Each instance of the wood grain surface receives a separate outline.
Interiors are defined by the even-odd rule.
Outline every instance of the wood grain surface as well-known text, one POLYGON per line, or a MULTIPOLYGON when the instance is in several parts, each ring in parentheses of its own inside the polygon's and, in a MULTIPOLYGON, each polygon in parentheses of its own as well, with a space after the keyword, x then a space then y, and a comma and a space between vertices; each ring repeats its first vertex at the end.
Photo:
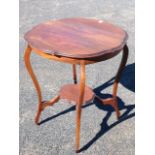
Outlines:
MULTIPOLYGON (((60 93, 60 98, 62 99, 66 99, 70 101, 74 101, 76 105, 77 104, 79 103, 80 89, 80 85, 78 84, 68 84, 66 85, 65 85, 61 88, 60 93)), ((90 87, 86 86, 85 85, 84 95, 83 104, 90 102, 94 97, 95 95, 93 91, 90 87)))
POLYGON ((111 54, 120 51, 124 46, 126 42, 127 38, 127 33, 122 29, 109 23, 96 19, 73 18, 67 18, 69 19, 64 19, 48 21, 43 23, 36 26, 25 34, 25 38, 30 46, 37 49, 44 51, 44 52, 52 55, 63 56, 73 58, 89 58, 107 55, 107 54, 111 54))

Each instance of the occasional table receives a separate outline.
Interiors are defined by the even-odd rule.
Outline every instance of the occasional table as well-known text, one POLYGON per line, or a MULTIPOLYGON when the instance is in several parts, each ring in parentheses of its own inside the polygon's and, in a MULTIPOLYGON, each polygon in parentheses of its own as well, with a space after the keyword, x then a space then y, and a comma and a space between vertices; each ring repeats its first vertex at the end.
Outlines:
POLYGON ((32 79, 38 95, 38 101, 39 101, 37 113, 35 119, 35 123, 39 125, 39 118, 42 112, 46 107, 51 106, 55 103, 59 101, 59 99, 67 99, 73 101, 75 101, 76 105, 76 152, 79 152, 80 142, 80 126, 81 110, 82 104, 92 101, 95 97, 99 99, 104 105, 108 104, 112 106, 116 112, 117 119, 121 115, 118 108, 117 93, 118 85, 122 71, 126 64, 128 56, 128 48, 126 42, 128 37, 126 31, 118 27, 104 21, 96 19, 74 18, 69 18, 67 19, 53 20, 45 22, 36 26, 25 34, 25 38, 28 43, 28 45, 26 49, 24 58, 26 67, 32 79), (40 87, 36 77, 32 69, 30 61, 30 56, 32 51, 44 58, 70 64, 72 65, 73 73, 73 77, 74 83, 65 85, 61 88, 57 96, 52 99, 48 101, 43 101, 40 87), (113 86, 112 98, 103 99, 96 95, 91 88, 86 85, 85 82, 86 78, 85 73, 85 66, 91 64, 107 60, 117 55, 117 54, 123 51, 121 63, 117 73, 115 79, 113 86), (80 81, 78 84, 77 80, 76 65, 80 65, 80 81))

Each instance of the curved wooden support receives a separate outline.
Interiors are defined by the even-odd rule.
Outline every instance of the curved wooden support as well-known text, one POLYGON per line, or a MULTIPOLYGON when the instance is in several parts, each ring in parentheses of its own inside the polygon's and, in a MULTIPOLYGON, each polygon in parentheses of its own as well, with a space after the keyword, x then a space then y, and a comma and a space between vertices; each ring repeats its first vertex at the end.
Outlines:
POLYGON ((46 107, 54 105, 54 103, 58 102, 60 98, 59 94, 58 96, 56 96, 49 101, 43 101, 42 104, 43 102, 42 106, 42 110, 44 110, 46 107))
POLYGON ((73 71, 73 76, 74 84, 77 84, 77 80, 76 69, 76 64, 74 64, 72 65, 73 71))
POLYGON ((83 61, 80 66, 80 71, 81 69, 80 74, 80 91, 79 102, 76 106, 76 150, 77 154, 79 152, 80 142, 80 127, 81 121, 80 123, 81 119, 81 110, 84 97, 85 85, 85 64, 83 61))
POLYGON ((31 77, 37 92, 38 96, 38 108, 35 118, 35 122, 38 126, 39 122, 39 120, 42 110, 44 110, 47 106, 51 106, 58 101, 60 97, 58 96, 55 97, 49 101, 42 101, 42 97, 41 90, 40 86, 34 73, 30 62, 30 58, 31 52, 32 50, 30 46, 28 45, 25 51, 24 59, 26 67, 31 77))
POLYGON ((96 94, 96 96, 101 102, 102 103, 105 105, 111 105, 114 109, 115 110, 117 119, 119 119, 120 115, 120 112, 118 106, 117 93, 119 80, 120 80, 122 72, 126 64, 128 56, 128 48, 126 44, 123 49, 123 53, 121 62, 117 73, 115 79, 113 87, 113 95, 112 93, 113 97, 112 98, 102 99, 98 96, 96 94))
POLYGON ((117 119, 119 119, 120 115, 120 112, 118 106, 117 96, 118 84, 120 80, 121 76, 122 73, 127 61, 128 57, 129 49, 128 51, 128 47, 126 44, 123 49, 123 53, 121 62, 117 73, 115 79, 113 87, 113 102, 111 104, 114 108, 116 112, 117 119))
POLYGON ((32 50, 30 46, 28 45, 25 51, 25 53, 24 58, 26 67, 31 77, 36 89, 38 94, 38 99, 40 103, 42 100, 42 96, 40 87, 36 77, 34 73, 30 62, 30 58, 31 52, 32 50))
POLYGON ((115 79, 113 87, 113 96, 116 97, 117 95, 118 84, 121 77, 122 72, 126 64, 128 57, 128 52, 129 54, 128 47, 126 44, 123 49, 123 53, 121 62, 117 73, 115 79))
POLYGON ((39 118, 41 113, 42 107, 42 96, 40 86, 34 73, 30 62, 30 58, 31 52, 32 50, 30 46, 28 45, 25 51, 25 53, 24 58, 26 67, 31 77, 37 92, 38 96, 38 103, 39 101, 38 106, 38 108, 37 113, 35 119, 35 123, 38 124, 39 118))
POLYGON ((39 124, 39 120, 41 113, 46 107, 54 105, 54 103, 58 102, 60 98, 60 96, 57 96, 55 97, 49 101, 42 101, 40 105, 41 106, 40 110, 39 108, 35 118, 35 122, 38 126, 39 124))
POLYGON ((59 101, 60 97, 59 95, 55 97, 48 101, 42 101, 40 105, 40 108, 38 108, 38 111, 35 118, 35 122, 38 126, 39 124, 39 120, 41 113, 46 107, 54 105, 55 103, 59 101))

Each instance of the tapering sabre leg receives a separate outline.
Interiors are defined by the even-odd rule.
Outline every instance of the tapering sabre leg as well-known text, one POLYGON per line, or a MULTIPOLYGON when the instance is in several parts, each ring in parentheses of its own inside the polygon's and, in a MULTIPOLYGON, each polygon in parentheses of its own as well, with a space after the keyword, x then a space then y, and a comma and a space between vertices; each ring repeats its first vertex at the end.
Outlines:
POLYGON ((74 84, 77 84, 77 80, 76 69, 76 64, 73 64, 72 66, 73 72, 73 76, 74 84))
POLYGON ((38 96, 38 102, 39 102, 38 106, 38 110, 35 118, 35 123, 38 124, 39 119, 42 109, 42 96, 40 87, 36 77, 34 73, 30 62, 30 58, 31 52, 32 50, 30 46, 28 45, 25 51, 25 53, 24 58, 26 67, 32 79, 36 89, 38 96))
POLYGON ((118 108, 117 93, 118 88, 118 84, 120 80, 122 72, 126 64, 128 57, 128 53, 129 53, 127 45, 125 45, 123 49, 123 53, 121 62, 117 73, 115 79, 113 87, 113 97, 115 101, 113 105, 114 109, 115 109, 117 118, 121 117, 120 116, 120 113, 118 108))
POLYGON ((83 61, 80 65, 80 91, 79 102, 76 106, 76 153, 80 152, 79 151, 80 143, 80 127, 81 121, 80 123, 81 119, 81 110, 84 97, 85 85, 85 65, 83 61))

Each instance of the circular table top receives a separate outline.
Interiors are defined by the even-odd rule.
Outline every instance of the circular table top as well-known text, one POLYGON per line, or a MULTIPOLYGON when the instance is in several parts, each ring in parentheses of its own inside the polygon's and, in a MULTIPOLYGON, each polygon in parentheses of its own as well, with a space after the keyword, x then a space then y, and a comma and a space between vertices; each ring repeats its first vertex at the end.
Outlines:
POLYGON ((96 19, 74 18, 70 18, 66 19, 54 20, 42 23, 38 25, 33 28, 25 34, 25 39, 27 40, 28 44, 34 48, 44 51, 44 52, 49 54, 68 57, 73 58, 90 58, 94 57, 103 56, 104 54, 117 52, 121 50, 125 44, 127 39, 127 33, 122 29, 109 23, 96 19))

